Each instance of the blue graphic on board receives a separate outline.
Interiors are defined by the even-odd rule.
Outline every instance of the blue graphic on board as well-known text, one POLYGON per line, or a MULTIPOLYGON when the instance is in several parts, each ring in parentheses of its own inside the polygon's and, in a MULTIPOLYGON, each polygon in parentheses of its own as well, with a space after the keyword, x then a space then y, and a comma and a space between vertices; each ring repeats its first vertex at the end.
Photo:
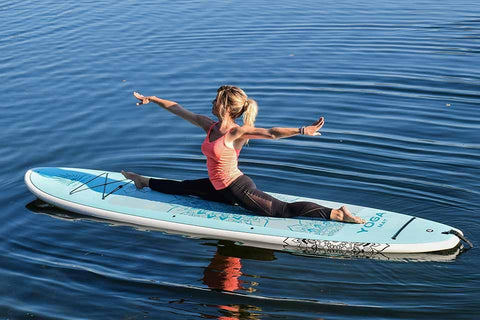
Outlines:
POLYGON ((341 230, 345 225, 345 223, 338 222, 334 221, 318 220, 306 219, 299 219, 297 224, 293 224, 288 226, 289 230, 296 232, 308 233, 323 236, 327 236, 331 237, 341 230))
POLYGON ((201 217, 207 219, 214 219, 227 222, 239 223, 254 226, 266 226, 269 222, 268 217, 265 217, 251 214, 247 214, 243 208, 236 206, 230 206, 220 203, 206 201, 195 197, 179 196, 173 195, 174 201, 169 201, 171 208, 166 212, 185 215, 193 217, 201 217), (229 212, 224 212, 227 206, 229 212), (200 208, 196 210, 192 210, 192 208, 200 208), (187 201, 188 206, 184 206, 187 201))

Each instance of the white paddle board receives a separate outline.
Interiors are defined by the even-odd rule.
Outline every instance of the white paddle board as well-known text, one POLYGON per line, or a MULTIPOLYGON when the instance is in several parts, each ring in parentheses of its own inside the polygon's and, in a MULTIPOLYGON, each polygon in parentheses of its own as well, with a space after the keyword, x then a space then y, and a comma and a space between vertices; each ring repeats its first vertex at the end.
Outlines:
MULTIPOLYGON (((206 238, 224 239, 266 248, 282 248, 288 250, 308 252, 312 254, 347 253, 366 256, 387 253, 422 253, 443 251, 457 248, 460 244, 461 231, 447 225, 424 219, 394 212, 364 207, 349 205, 350 212, 367 220, 365 224, 353 224, 309 218, 283 218, 267 217, 253 214, 240 207, 202 200, 196 197, 164 194, 147 188, 138 191, 131 180, 125 179, 120 173, 85 169, 46 167, 28 170, 25 175, 25 182, 30 191, 43 201, 66 210, 81 214, 124 223, 163 230, 172 233, 186 234, 206 238)), ((328 207, 337 208, 343 205, 338 203, 289 195, 269 193, 273 196, 287 202, 300 201, 312 201, 328 207)))

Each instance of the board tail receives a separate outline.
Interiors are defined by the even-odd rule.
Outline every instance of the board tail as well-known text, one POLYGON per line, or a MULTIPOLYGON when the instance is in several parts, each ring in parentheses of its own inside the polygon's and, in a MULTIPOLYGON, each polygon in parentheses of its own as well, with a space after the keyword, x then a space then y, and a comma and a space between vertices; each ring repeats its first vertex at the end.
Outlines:
POLYGON ((452 229, 451 230, 443 232, 441 233, 446 234, 452 234, 456 236, 461 240, 470 246, 466 249, 471 249, 474 247, 471 241, 470 241, 460 232, 456 230, 452 229))

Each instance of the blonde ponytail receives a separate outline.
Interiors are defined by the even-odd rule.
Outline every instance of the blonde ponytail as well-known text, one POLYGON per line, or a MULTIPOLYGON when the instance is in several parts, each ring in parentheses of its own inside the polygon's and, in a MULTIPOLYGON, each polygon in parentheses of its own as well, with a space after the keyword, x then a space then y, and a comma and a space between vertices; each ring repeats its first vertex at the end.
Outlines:
POLYGON ((258 112, 258 105, 256 101, 252 99, 248 99, 245 103, 245 108, 243 114, 243 121, 244 125, 253 126, 258 112))

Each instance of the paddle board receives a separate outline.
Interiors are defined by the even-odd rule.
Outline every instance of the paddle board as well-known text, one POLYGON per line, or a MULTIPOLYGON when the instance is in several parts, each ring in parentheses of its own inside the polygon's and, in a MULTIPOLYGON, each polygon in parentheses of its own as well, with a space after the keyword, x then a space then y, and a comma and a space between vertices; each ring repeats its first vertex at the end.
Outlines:
MULTIPOLYGON (((308 218, 279 218, 256 215, 246 211, 241 207, 203 200, 197 197, 165 194, 146 188, 140 190, 136 188, 131 180, 126 179, 120 173, 76 168, 45 167, 28 170, 25 175, 25 182, 30 191, 40 199, 55 206, 80 214, 118 222, 162 230, 172 233, 186 234, 206 238, 224 239, 265 248, 282 248, 288 250, 322 254, 346 252, 365 256, 386 253, 424 253, 455 249, 460 245, 461 231, 444 224, 408 215, 365 207, 349 205, 350 212, 367 220, 365 224, 354 224, 308 218)), ((275 193, 269 193, 273 196, 287 202, 302 201, 312 201, 328 207, 337 208, 343 204, 333 202, 275 193)))

